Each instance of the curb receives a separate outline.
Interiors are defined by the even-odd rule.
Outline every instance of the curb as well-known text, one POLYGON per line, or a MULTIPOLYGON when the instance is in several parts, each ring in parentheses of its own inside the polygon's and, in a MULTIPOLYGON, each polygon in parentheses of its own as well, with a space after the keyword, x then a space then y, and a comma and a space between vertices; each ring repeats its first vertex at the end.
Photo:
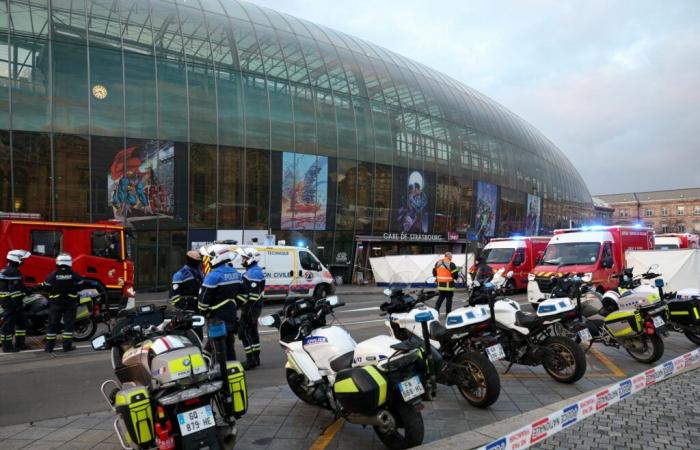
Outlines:
MULTIPOLYGON (((605 387, 593 389, 589 391, 525 413, 463 433, 455 435, 425 444, 415 449, 448 450, 460 449, 467 450, 479 449, 508 434, 524 427, 587 397, 593 395, 619 383, 612 383, 605 387)), ((656 383, 659 383, 683 374, 700 369, 700 367, 691 367, 680 371, 656 383)))

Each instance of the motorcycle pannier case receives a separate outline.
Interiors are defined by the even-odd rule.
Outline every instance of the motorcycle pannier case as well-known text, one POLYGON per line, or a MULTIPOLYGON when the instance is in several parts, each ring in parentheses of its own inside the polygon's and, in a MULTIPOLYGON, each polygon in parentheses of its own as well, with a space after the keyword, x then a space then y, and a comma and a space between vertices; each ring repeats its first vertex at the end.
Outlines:
POLYGON ((148 392, 146 388, 142 386, 136 386, 120 390, 116 395, 115 402, 116 411, 120 415, 132 441, 140 446, 146 444, 151 443, 154 439, 154 424, 152 408, 148 392))
POLYGON ((619 338, 630 337, 638 334, 642 332, 642 319, 638 310, 622 310, 610 313, 604 320, 608 330, 614 337, 619 338))
POLYGON ((225 404, 228 414, 238 419, 246 413, 248 404, 248 400, 246 383, 244 371, 242 365, 237 361, 227 361, 227 383, 228 391, 225 397, 225 404))
POLYGON ((371 414, 387 401, 388 385, 386 378, 373 366, 365 366, 363 367, 346 369, 338 372, 335 383, 333 387, 336 398, 341 406, 349 412, 367 415, 371 414))
POLYGON ((684 289, 677 292, 676 298, 671 301, 667 304, 671 318, 676 323, 684 325, 700 325, 700 289, 684 289))

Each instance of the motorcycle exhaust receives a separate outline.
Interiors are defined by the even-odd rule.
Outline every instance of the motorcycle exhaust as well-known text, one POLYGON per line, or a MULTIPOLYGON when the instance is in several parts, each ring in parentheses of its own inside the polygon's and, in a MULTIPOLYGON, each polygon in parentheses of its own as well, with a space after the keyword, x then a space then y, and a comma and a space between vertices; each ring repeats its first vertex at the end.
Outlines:
POLYGON ((385 432, 393 430, 396 428, 395 420, 389 411, 385 410, 382 410, 373 416, 362 415, 358 414, 351 414, 345 418, 348 422, 361 425, 366 425, 377 426, 385 432))

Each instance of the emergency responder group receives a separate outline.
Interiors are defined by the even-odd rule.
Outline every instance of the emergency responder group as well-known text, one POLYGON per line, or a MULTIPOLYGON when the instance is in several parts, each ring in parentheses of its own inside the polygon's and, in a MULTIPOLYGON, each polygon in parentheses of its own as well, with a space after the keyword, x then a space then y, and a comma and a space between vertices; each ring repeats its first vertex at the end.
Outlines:
POLYGON ((254 248, 239 248, 232 253, 228 244, 213 244, 199 251, 189 251, 186 256, 186 264, 173 275, 170 302, 177 308, 184 310, 203 314, 213 321, 223 322, 226 329, 225 345, 227 359, 235 359, 234 341, 237 335, 244 346, 246 359, 243 365, 245 369, 250 370, 260 365, 260 343, 257 320, 261 314, 265 283, 265 274, 259 265, 260 253, 254 248), (200 252, 207 258, 210 269, 206 275, 202 273, 200 252), (246 272, 242 275, 232 266, 238 258, 246 272), (240 309, 240 320, 237 314, 240 309))

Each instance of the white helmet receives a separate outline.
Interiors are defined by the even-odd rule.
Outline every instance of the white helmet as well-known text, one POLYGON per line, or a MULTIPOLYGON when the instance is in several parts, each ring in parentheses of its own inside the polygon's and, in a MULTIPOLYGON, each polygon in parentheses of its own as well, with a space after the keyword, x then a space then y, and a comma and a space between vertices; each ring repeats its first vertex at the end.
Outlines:
POLYGON ((259 262, 261 254, 256 249, 251 247, 244 248, 238 247, 236 252, 240 257, 248 259, 248 264, 254 262, 259 262))
POLYGON ((63 266, 72 267, 72 258, 70 254, 66 253, 60 253, 56 258, 56 266, 63 266))
POLYGON ((201 249, 202 253, 210 258, 210 263, 212 267, 217 266, 225 262, 231 262, 233 256, 230 251, 230 246, 225 244, 213 244, 208 246, 201 249))
POLYGON ((6 259, 21 265, 23 262, 23 260, 29 258, 31 255, 31 253, 25 250, 19 249, 15 249, 17 250, 12 250, 7 253, 6 259))

